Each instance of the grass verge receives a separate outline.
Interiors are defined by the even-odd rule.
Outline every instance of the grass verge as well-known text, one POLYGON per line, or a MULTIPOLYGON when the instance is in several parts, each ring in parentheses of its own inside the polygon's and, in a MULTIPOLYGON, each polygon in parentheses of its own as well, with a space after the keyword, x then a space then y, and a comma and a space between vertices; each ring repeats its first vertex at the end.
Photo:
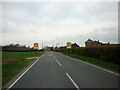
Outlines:
POLYGON ((61 52, 62 54, 70 56, 76 58, 80 60, 85 61, 92 64, 105 68, 113 71, 119 73, 120 69, 120 65, 115 64, 108 62, 103 61, 101 60, 88 57, 84 56, 77 55, 66 53, 61 52))
POLYGON ((38 51, 36 52, 2 52, 2 64, 8 63, 15 60, 20 59, 24 59, 30 57, 34 57, 39 56, 43 53, 45 52, 42 51, 38 51))
POLYGON ((37 53, 29 52, 3 52, 2 56, 3 54, 3 59, 4 63, 2 65, 2 86, 3 86, 15 76, 24 68, 32 62, 35 60, 29 59, 31 60, 25 59, 28 57, 39 56, 43 54, 45 52, 35 52, 37 53), (11 58, 12 56, 12 59, 7 59, 10 58, 11 58), (14 57, 16 58, 13 58, 14 57))

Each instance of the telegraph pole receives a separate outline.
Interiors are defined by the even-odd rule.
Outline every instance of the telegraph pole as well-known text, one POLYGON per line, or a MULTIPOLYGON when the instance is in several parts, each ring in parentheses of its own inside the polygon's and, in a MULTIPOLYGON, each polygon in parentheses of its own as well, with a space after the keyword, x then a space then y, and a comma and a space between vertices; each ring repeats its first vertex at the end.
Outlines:
POLYGON ((42 41, 42 50, 43 48, 43 39, 42 41))

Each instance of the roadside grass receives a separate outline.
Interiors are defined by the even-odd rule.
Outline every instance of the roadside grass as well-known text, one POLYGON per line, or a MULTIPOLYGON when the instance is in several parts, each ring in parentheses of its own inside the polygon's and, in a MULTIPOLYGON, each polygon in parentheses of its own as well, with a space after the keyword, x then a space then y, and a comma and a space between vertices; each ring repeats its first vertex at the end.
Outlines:
POLYGON ((21 68, 23 68, 29 63, 33 61, 34 60, 20 59, 18 60, 16 60, 9 63, 3 65, 2 68, 2 78, 3 76, 2 81, 3 85, 8 81, 14 77, 12 76, 14 76, 19 72, 23 69, 21 68))
POLYGON ((2 53, 4 63, 2 65, 2 86, 3 86, 15 76, 24 68, 28 65, 34 61, 36 60, 30 59, 31 60, 25 59, 29 57, 34 57, 42 55, 44 52, 43 51, 39 51, 37 52, 33 53, 35 52, 3 52, 3 55, 2 53), (12 57, 12 59, 9 61, 8 62, 9 59, 7 58, 11 58, 12 57), (15 56, 16 57, 18 58, 13 58, 15 56))
POLYGON ((83 61, 96 65, 97 65, 104 68, 111 70, 118 73, 120 70, 120 65, 114 64, 115 63, 106 62, 102 60, 97 59, 84 56, 77 55, 73 54, 65 53, 61 52, 62 54, 70 56, 74 58, 76 58, 83 61))
POLYGON ((2 52, 2 62, 3 64, 6 63, 13 61, 17 59, 21 59, 29 57, 33 57, 40 56, 41 53, 42 55, 43 51, 39 52, 41 51, 36 51, 38 52, 2 52))

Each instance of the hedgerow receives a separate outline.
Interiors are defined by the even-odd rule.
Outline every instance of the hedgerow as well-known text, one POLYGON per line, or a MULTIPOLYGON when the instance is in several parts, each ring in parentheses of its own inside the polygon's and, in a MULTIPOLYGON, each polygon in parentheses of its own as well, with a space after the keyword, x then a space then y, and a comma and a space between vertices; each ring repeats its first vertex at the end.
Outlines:
POLYGON ((116 46, 105 46, 107 47, 103 46, 105 47, 88 47, 90 48, 85 47, 73 48, 69 49, 63 48, 59 50, 56 51, 60 52, 64 52, 78 55, 90 57, 98 59, 105 61, 110 62, 117 64, 120 64, 120 56, 119 55, 120 51, 120 47, 116 46))

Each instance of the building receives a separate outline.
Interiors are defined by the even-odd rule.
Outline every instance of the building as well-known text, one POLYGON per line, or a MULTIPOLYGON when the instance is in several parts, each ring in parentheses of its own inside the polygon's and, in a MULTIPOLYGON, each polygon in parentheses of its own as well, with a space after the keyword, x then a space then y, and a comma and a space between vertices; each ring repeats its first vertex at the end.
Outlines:
MULTIPOLYGON (((76 42, 73 44, 71 44, 71 48, 75 48, 80 47, 76 42)), ((55 47, 55 50, 64 49, 68 48, 67 47, 67 46, 68 45, 64 46, 58 47, 60 48, 55 47)))
POLYGON ((55 47, 54 50, 58 50, 62 47, 55 47))
POLYGON ((73 45, 72 43, 72 48, 76 47, 80 47, 77 43, 76 45, 76 41, 73 45))
POLYGON ((98 39, 98 41, 94 41, 90 39, 88 39, 85 43, 85 47, 95 47, 102 46, 102 45, 101 41, 100 43, 98 39))
POLYGON ((53 47, 47 47, 49 46, 45 47, 45 49, 43 50, 48 51, 53 51, 53 47))
MULTIPOLYGON (((80 47, 76 42, 72 44, 70 41, 71 45, 70 48, 75 48, 80 47)), ((65 46, 62 48, 67 48, 69 46, 65 46)))
POLYGON ((100 40, 96 41, 94 41, 90 39, 88 39, 85 43, 85 47, 94 47, 107 46, 120 46, 120 44, 110 44, 110 42, 106 43, 102 43, 98 41, 100 40))

